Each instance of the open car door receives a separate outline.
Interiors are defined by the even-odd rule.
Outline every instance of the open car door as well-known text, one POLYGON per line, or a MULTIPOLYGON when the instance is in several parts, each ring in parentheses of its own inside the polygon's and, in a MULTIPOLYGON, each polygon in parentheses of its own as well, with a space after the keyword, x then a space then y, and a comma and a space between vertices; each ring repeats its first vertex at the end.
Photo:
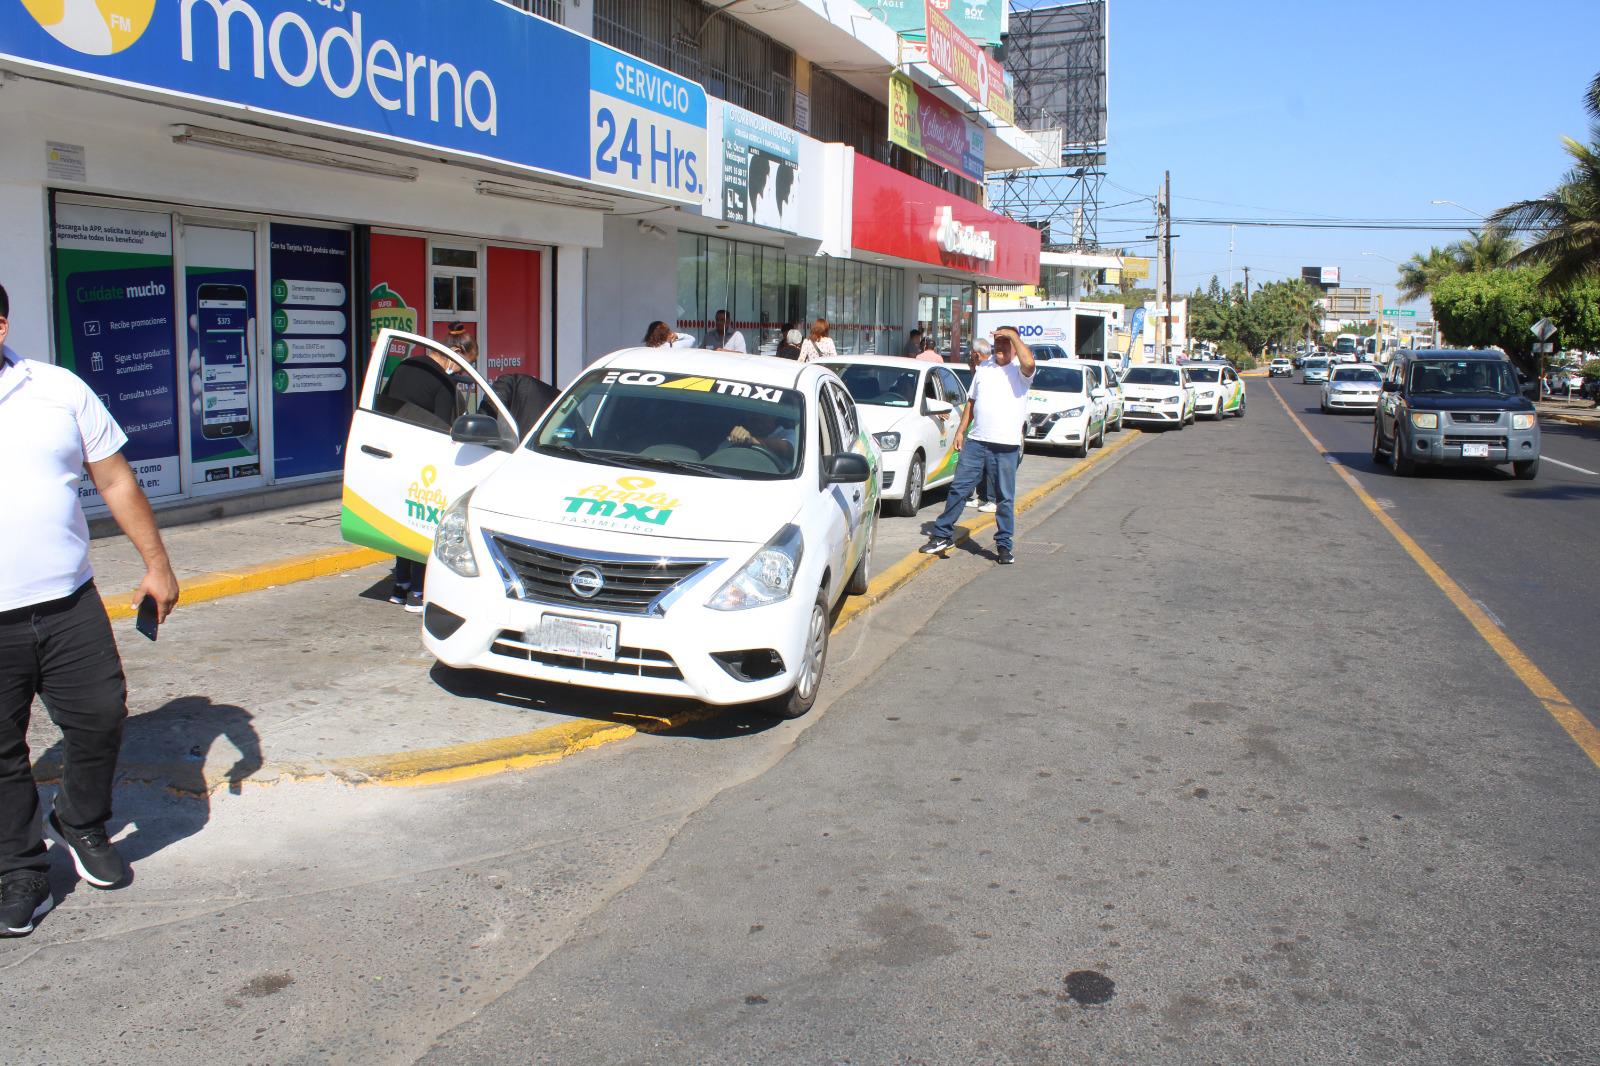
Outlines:
POLYGON ((507 457, 521 435, 518 427, 490 386, 458 353, 427 337, 385 329, 376 340, 352 422, 345 454, 341 532, 346 541, 425 563, 441 516, 450 503, 480 482, 507 457), (504 447, 457 443, 451 439, 451 427, 457 417, 479 413, 494 416, 501 428, 504 447), (432 407, 419 406, 419 381, 436 401, 432 407))

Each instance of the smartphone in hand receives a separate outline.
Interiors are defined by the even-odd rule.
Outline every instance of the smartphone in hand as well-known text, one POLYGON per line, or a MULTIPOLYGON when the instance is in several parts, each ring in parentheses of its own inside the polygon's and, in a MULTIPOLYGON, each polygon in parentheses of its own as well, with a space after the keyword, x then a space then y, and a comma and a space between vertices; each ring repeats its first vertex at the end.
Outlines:
POLYGON ((136 629, 151 641, 157 641, 159 624, 157 604, 153 597, 147 594, 140 603, 137 611, 136 624, 136 629))

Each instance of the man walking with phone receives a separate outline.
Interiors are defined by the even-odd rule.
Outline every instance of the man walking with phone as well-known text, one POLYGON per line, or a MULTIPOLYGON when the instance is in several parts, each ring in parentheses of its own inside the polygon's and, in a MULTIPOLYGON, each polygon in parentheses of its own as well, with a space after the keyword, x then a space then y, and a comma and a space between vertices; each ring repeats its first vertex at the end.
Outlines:
POLYGON ((992 342, 992 354, 975 368, 969 401, 954 440, 961 452, 945 506, 920 552, 943 555, 954 546, 954 522, 979 482, 986 480, 996 507, 997 530, 995 540, 997 562, 1005 566, 1013 563, 1015 480, 1021 449, 1027 397, 1035 371, 1034 355, 1013 326, 996 329, 992 342))
POLYGON ((127 882, 130 870, 107 837, 113 783, 127 710, 124 674, 106 611, 92 578, 87 523, 79 501, 78 482, 86 470, 115 520, 139 551, 147 569, 132 602, 146 605, 146 622, 165 620, 180 592, 148 502, 122 451, 128 438, 85 382, 67 369, 22 358, 5 344, 9 332, 10 298, 0 286, 0 497, 7 503, 0 525, 4 548, 0 553, 0 936, 25 936, 52 904, 36 786, 32 773, 26 731, 36 695, 63 733, 65 754, 60 787, 44 825, 67 850, 79 875, 95 888, 115 888, 127 882))

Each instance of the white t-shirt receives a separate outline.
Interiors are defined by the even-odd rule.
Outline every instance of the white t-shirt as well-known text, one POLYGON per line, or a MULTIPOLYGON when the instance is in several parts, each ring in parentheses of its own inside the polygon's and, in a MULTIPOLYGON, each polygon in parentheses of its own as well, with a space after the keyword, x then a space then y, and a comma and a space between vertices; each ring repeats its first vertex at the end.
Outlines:
POLYGON ((87 463, 106 459, 123 449, 128 439, 100 400, 82 379, 68 369, 18 357, 8 347, 0 360, 0 474, 0 497, 6 501, 0 524, 5 550, 0 552, 0 612, 65 598, 92 577, 87 523, 78 497, 78 483, 87 463))
POLYGON ((1021 446, 1023 427, 1026 417, 1026 398, 1031 385, 1032 375, 1024 376, 1016 357, 1004 366, 996 364, 992 356, 979 364, 974 373, 970 394, 974 409, 967 436, 971 439, 997 445, 1021 446))
POLYGON ((730 330, 726 337, 722 337, 714 331, 708 333, 706 338, 708 346, 716 349, 743 354, 747 354, 746 343, 741 332, 737 330, 730 330))

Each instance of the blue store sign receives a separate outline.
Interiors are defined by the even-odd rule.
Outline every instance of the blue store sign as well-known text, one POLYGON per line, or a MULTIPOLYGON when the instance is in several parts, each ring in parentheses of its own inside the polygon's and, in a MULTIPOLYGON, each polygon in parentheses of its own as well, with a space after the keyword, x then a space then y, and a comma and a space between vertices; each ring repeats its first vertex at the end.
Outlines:
POLYGON ((685 202, 700 202, 706 170, 706 96, 699 84, 495 0, 107 0, 0 0, 0 59, 217 106, 221 112, 262 112, 685 202))

